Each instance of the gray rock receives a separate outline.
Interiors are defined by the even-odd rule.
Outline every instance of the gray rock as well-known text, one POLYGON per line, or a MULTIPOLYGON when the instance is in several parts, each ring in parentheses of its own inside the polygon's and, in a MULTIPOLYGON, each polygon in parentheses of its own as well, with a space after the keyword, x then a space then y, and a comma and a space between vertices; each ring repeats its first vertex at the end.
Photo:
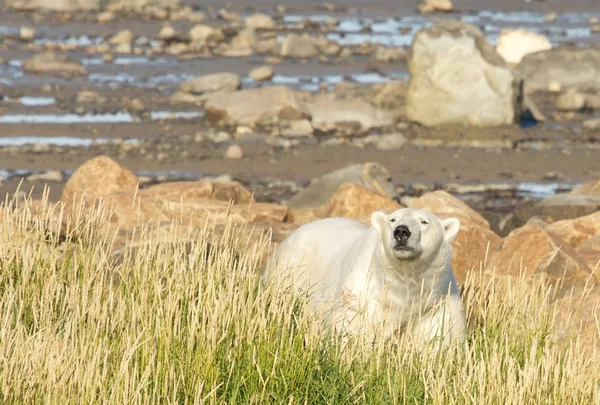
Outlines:
POLYGON ((583 110, 586 106, 586 95, 578 92, 570 91, 569 92, 559 95, 556 100, 556 108, 561 111, 579 111, 583 110))
POLYGON ((512 213, 507 216, 502 217, 503 214, 495 213, 487 213, 486 217, 490 222, 491 228, 501 236, 505 236, 513 230, 522 226, 532 219, 541 220, 549 223, 561 220, 569 219, 573 219, 594 213, 600 210, 600 196, 581 195, 569 194, 559 194, 545 199, 537 203, 519 207, 512 213))
POLYGON ((270 80, 273 76, 274 74, 272 66, 268 65, 263 65, 265 66, 260 66, 255 68, 250 71, 249 76, 251 78, 256 81, 261 81, 270 80))
POLYGON ((600 89, 600 49, 580 48, 561 48, 533 53, 525 56, 515 70, 517 78, 525 80, 526 85, 533 89, 546 90, 551 83, 559 83, 562 88, 581 88, 600 89))
POLYGON ((171 8, 176 6, 179 4, 179 0, 109 0, 109 4, 113 5, 117 9, 128 10, 141 11, 147 8, 153 7, 162 8, 171 8))
POLYGON ((450 21, 445 21, 420 31, 416 35, 413 42, 408 66, 411 77, 407 95, 407 118, 427 126, 434 126, 446 124, 459 124, 477 126, 491 126, 509 124, 514 122, 516 111, 516 87, 513 74, 504 61, 489 44, 479 29, 473 25, 450 21))
POLYGON ((275 23, 272 17, 266 14, 262 13, 256 13, 249 17, 246 21, 246 26, 256 29, 271 30, 275 28, 275 23))
POLYGON ((99 10, 101 1, 99 0, 7 0, 6 3, 9 7, 21 10, 37 10, 42 9, 56 11, 66 11, 89 10, 99 10))
POLYGON ((240 76, 234 73, 217 73, 200 76, 184 82, 180 85, 180 89, 184 92, 197 95, 208 93, 234 91, 239 88, 241 83, 240 76))
POLYGON ((239 125, 254 125, 261 122, 277 120, 296 120, 308 118, 307 114, 295 91, 285 86, 269 86, 253 89, 247 89, 231 93, 219 93, 209 96, 205 104, 206 116, 211 123, 226 122, 239 125))
POLYGON ((378 47, 375 53, 374 57, 375 61, 379 62, 383 62, 385 63, 403 60, 407 59, 407 52, 402 48, 393 47, 393 48, 382 47, 378 47))
POLYGON ((64 77, 87 75, 87 70, 80 62, 75 60, 64 54, 57 54, 53 52, 44 53, 35 55, 23 63, 23 70, 30 73, 45 74, 50 74, 64 77))
POLYGON ((243 154, 243 150, 240 145, 234 144, 230 146, 229 146, 224 155, 226 159, 234 160, 238 160, 242 158, 244 153, 243 154))
POLYGON ((301 35, 289 34, 284 40, 281 46, 281 56, 285 57, 302 58, 309 58, 316 57, 319 53, 319 49, 314 39, 305 34, 301 35))
POLYGON ((536 206, 543 207, 557 207, 580 206, 592 206, 600 208, 600 196, 580 194, 566 194, 558 194, 547 198, 539 202, 536 206))
POLYGON ((358 99, 336 99, 330 94, 317 98, 314 102, 307 104, 307 108, 312 118, 312 126, 323 131, 334 130, 337 126, 350 123, 355 124, 364 130, 388 126, 394 123, 394 115, 388 111, 378 109, 364 100, 358 99))
POLYGON ((315 208, 323 205, 327 203, 332 195, 339 187, 343 183, 349 182, 358 184, 364 187, 378 192, 384 195, 391 197, 395 196, 395 189, 392 183, 390 174, 385 167, 377 163, 367 163, 363 164, 357 164, 348 166, 311 181, 308 187, 296 194, 287 204, 292 208, 315 208))
POLYGON ((202 43, 213 42, 218 43, 222 42, 225 38, 224 34, 219 28, 215 28, 205 24, 196 24, 189 32, 189 36, 192 41, 202 43))
POLYGON ((369 144, 373 144, 377 149, 386 151, 397 150, 401 149, 406 143, 407 139, 400 133, 391 133, 393 134, 375 135, 371 135, 365 138, 364 143, 369 144))

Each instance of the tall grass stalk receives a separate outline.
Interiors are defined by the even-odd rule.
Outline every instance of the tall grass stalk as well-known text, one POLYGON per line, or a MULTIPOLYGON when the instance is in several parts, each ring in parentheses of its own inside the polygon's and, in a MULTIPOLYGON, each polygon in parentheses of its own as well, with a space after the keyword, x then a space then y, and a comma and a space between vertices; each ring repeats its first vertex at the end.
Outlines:
POLYGON ((0 217, 0 403, 102 404, 199 404, 332 403, 405 404, 426 403, 449 404, 600 404, 600 362, 594 341, 586 340, 575 322, 559 324, 560 317, 550 304, 550 297, 544 285, 532 290, 522 277, 505 284, 478 282, 474 274, 466 283, 465 304, 471 328, 466 343, 443 350, 434 345, 425 346, 407 336, 370 344, 360 339, 343 340, 323 329, 306 305, 306 299, 277 284, 261 285, 258 278, 260 259, 269 247, 266 237, 248 245, 249 227, 230 225, 222 236, 214 233, 210 221, 189 245, 177 242, 175 236, 155 241, 149 227, 140 231, 137 250, 125 250, 121 261, 112 260, 110 255, 117 236, 101 213, 70 222, 66 240, 58 240, 60 221, 53 221, 51 212, 34 215, 25 203, 16 210, 8 200, 0 217), (563 334, 556 338, 559 325, 563 334))

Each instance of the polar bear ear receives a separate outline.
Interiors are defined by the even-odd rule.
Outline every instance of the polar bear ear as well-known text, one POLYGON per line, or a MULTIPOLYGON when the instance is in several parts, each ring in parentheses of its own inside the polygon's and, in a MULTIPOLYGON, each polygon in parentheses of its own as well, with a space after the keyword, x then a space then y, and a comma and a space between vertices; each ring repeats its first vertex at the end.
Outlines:
POLYGON ((445 241, 449 243, 454 240, 460 228, 460 223, 458 219, 454 218, 448 218, 444 220, 443 219, 442 224, 444 228, 444 237, 445 241))
POLYGON ((371 222, 372 226, 376 228, 377 230, 381 230, 381 228, 386 216, 384 213, 379 211, 376 211, 372 213, 371 218, 371 222))

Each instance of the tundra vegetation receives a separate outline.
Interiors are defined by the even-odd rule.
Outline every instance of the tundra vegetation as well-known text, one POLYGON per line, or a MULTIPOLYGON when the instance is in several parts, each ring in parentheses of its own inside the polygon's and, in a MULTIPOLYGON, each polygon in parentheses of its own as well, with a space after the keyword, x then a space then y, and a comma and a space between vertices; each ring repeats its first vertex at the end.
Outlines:
POLYGON ((248 225, 232 225, 218 234, 210 221, 191 243, 180 243, 174 232, 155 239, 149 225, 126 236, 142 242, 116 256, 108 255, 118 235, 116 229, 108 225, 106 209, 82 216, 77 213, 61 223, 53 220, 52 205, 36 214, 28 202, 6 201, 0 212, 0 402, 5 403, 113 403, 118 404, 141 403, 261 403, 458 403, 506 403, 583 404, 600 403, 600 362, 597 351, 598 319, 585 323, 587 329, 552 304, 554 285, 529 283, 519 276, 502 282, 478 277, 477 270, 469 274, 462 291, 469 325, 467 342, 444 350, 434 344, 424 346, 407 335, 369 343, 359 336, 345 340, 324 330, 305 305, 306 297, 291 295, 284 282, 261 285, 258 275, 269 242, 247 244, 248 225))

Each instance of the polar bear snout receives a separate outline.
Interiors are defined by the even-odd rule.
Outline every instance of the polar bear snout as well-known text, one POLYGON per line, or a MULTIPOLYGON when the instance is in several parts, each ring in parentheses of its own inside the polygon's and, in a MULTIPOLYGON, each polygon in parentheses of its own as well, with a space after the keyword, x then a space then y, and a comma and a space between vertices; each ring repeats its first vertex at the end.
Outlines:
POLYGON ((406 225, 399 225, 394 229, 393 233, 394 239, 403 245, 406 245, 411 235, 411 233, 409 229, 406 225))

